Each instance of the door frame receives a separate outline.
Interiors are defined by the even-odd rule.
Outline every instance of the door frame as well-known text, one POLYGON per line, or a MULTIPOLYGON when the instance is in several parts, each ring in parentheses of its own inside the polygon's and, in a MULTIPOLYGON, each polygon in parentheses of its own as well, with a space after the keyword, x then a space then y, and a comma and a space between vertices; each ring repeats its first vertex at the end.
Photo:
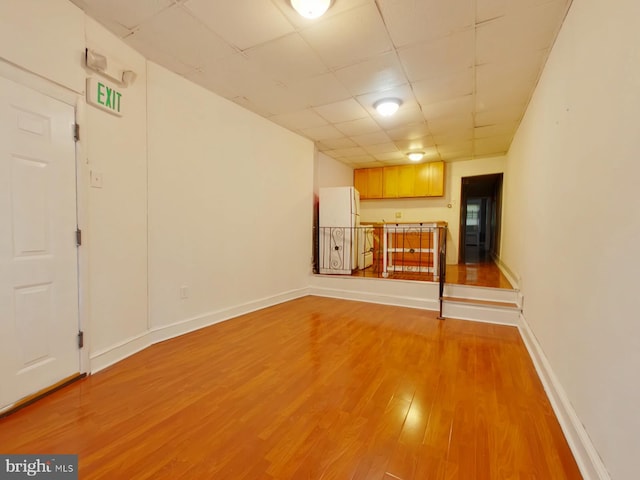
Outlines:
MULTIPOLYGON (((39 76, 21 69, 0 59, 0 76, 42 94, 73 107, 75 111, 75 123, 79 125, 86 125, 86 103, 82 95, 39 76)), ((79 350, 79 374, 86 374, 90 372, 90 332, 88 318, 89 318, 88 265, 89 254, 87 245, 83 242, 82 246, 77 248, 78 290, 77 294, 78 306, 78 330, 84 332, 84 347, 79 350)), ((88 186, 89 170, 86 152, 86 143, 82 141, 83 137, 81 127, 80 141, 75 142, 76 200, 76 216, 77 226, 85 233, 88 229, 88 186)), ((74 134, 70 130, 69 135, 74 134)))
POLYGON ((489 220, 494 219, 495 223, 492 221, 489 235, 492 237, 490 243, 491 247, 490 254, 494 261, 499 254, 502 210, 502 199, 503 195, 502 191, 504 175, 501 171, 500 173, 478 175, 465 177, 461 177, 461 192, 459 226, 459 237, 458 260, 458 264, 464 264, 466 257, 466 249, 465 247, 466 231, 467 202, 470 198, 487 197, 491 199, 492 208, 489 220), (486 183, 491 183, 491 190, 490 194, 473 194, 473 187, 481 182, 486 183))

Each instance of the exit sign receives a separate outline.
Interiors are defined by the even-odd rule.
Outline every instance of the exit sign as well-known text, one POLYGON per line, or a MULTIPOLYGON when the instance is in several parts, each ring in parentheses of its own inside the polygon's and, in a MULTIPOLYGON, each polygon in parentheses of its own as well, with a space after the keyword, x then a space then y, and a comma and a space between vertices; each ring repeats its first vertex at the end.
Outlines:
POLYGON ((101 79, 93 78, 87 78, 86 98, 88 103, 96 107, 118 116, 122 116, 123 100, 123 94, 113 85, 101 79))

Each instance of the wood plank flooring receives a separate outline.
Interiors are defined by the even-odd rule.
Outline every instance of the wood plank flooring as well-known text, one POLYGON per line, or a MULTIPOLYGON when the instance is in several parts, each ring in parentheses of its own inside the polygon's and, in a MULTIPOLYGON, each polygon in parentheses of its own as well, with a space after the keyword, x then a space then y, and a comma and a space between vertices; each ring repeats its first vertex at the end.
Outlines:
MULTIPOLYGON (((471 264, 451 264, 446 266, 446 283, 507 289, 514 289, 508 280, 493 261, 485 263, 471 264)), ((435 281, 433 273, 403 272, 390 272, 388 278, 399 280, 427 281, 431 282, 435 281)), ((356 276, 372 278, 382 278, 382 274, 381 269, 377 269, 373 266, 366 269, 355 271, 351 276, 356 276)))
POLYGON ((81 479, 139 479, 330 480, 577 479, 581 476, 516 328, 453 320, 438 321, 433 312, 309 296, 259 311, 151 347, 107 369, 62 389, 0 421, 0 453, 78 453, 81 479))

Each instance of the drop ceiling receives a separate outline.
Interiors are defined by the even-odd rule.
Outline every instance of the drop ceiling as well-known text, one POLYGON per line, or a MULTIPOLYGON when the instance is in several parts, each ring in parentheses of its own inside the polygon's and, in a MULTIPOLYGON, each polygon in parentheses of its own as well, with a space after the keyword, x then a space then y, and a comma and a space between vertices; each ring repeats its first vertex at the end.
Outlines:
POLYGON ((147 58, 204 87, 280 125, 314 141, 320 152, 356 168, 408 163, 408 151, 425 151, 425 160, 457 161, 506 154, 571 0, 335 0, 326 15, 313 21, 300 17, 285 0, 71 0, 147 58), (392 117, 380 117, 372 106, 376 101, 389 96, 403 100, 399 111, 392 117))

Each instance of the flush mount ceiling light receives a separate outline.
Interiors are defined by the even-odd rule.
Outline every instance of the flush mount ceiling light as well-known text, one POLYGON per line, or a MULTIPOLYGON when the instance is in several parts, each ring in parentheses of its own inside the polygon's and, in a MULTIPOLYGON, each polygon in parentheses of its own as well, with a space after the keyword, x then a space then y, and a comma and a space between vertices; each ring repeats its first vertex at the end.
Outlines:
POLYGON ((411 152, 407 154, 408 158, 412 161, 421 161, 424 156, 424 152, 411 152))
POLYGON ((291 4, 294 9, 302 16, 309 19, 313 19, 317 18, 321 16, 327 11, 331 4, 331 0, 291 0, 291 4))
POLYGON ((374 104, 374 108, 377 110, 380 115, 385 116, 390 116, 396 113, 402 103, 400 99, 394 98, 386 98, 378 101, 374 104))

